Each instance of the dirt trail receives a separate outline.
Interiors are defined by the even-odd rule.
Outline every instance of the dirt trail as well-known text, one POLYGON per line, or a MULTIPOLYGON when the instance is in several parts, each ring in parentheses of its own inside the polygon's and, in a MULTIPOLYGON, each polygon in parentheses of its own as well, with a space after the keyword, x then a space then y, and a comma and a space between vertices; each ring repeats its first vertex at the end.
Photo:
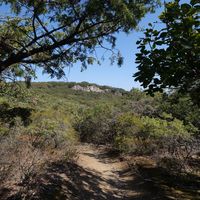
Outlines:
MULTIPOLYGON (((46 172, 44 175, 40 176, 37 182, 37 186, 38 190, 32 194, 31 200, 130 200, 147 199, 149 200, 149 196, 144 196, 143 190, 139 190, 141 186, 139 181, 132 173, 129 169, 125 161, 120 160, 118 156, 113 151, 111 152, 109 148, 104 146, 97 146, 87 144, 78 146, 78 157, 77 161, 73 162, 59 162, 53 163, 48 167, 46 172)), ((18 199, 18 193, 10 198, 3 198, 7 200, 10 199, 18 199)))
MULTIPOLYGON (((140 195, 138 191, 134 191, 132 187, 134 180, 133 176, 128 169, 127 172, 128 167, 126 163, 121 160, 113 153, 103 146, 97 147, 89 145, 82 145, 79 149, 79 157, 77 162, 78 166, 84 168, 85 170, 93 175, 93 177, 99 177, 99 181, 96 183, 96 187, 99 188, 99 193, 95 194, 91 199, 107 199, 109 193, 109 199, 117 200, 121 199, 125 200, 132 199, 141 199, 136 197, 140 195)), ((83 182, 83 187, 89 190, 91 186, 87 182, 83 182)), ((84 172, 79 175, 84 177, 84 172)))
MULTIPOLYGON (((165 174, 159 172, 158 168, 145 168, 139 169, 133 173, 134 170, 131 170, 126 161, 122 159, 107 147, 103 146, 96 146, 87 144, 78 146, 78 158, 76 162, 60 162, 52 163, 47 169, 44 174, 39 177, 33 186, 33 188, 37 188, 37 190, 33 192, 30 199, 33 200, 184 200, 195 199, 200 200, 199 192, 197 191, 198 185, 191 187, 191 190, 188 190, 188 184, 186 189, 176 185, 171 186, 179 180, 175 178, 175 182, 165 182, 164 178, 167 178, 165 174)), ((0 192, 0 199, 12 200, 19 199, 18 193, 11 198, 7 198, 7 197, 11 191, 7 190, 0 192)), ((182 179, 180 179, 178 183, 182 183, 182 179)))
MULTIPOLYGON (((78 158, 76 162, 55 162, 48 166, 47 171, 37 179, 32 188, 38 189, 35 191, 30 191, 31 196, 30 200, 184 200, 195 199, 200 200, 198 189, 198 185, 193 185, 189 191, 188 189, 188 185, 181 187, 179 186, 183 179, 178 180, 177 178, 172 182, 170 177, 170 182, 166 182, 169 177, 157 168, 152 166, 139 168, 135 171, 130 168, 127 163, 127 159, 121 158, 109 148, 105 146, 96 146, 87 144, 78 146, 78 158), (178 181, 178 185, 174 183, 178 181)), ((0 191, 0 199, 12 200, 19 199, 18 193, 11 198, 7 198, 9 194, 8 190, 4 191, 0 191), (4 194, 2 199, 1 196, 2 194, 4 194)), ((139 158, 134 157, 134 160, 140 161, 139 158)), ((199 182, 194 182, 198 184, 199 182)))

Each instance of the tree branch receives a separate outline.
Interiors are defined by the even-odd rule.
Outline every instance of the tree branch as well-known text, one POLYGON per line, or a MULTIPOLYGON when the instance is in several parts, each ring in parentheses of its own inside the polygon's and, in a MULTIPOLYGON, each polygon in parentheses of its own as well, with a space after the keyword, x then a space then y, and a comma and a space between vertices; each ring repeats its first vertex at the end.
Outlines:
MULTIPOLYGON (((80 28, 85 18, 83 18, 79 20, 79 22, 71 35, 64 39, 55 43, 48 45, 41 46, 28 51, 28 52, 20 52, 16 54, 12 54, 7 60, 3 61, 0 62, 0 73, 10 66, 17 63, 22 62, 23 62, 24 59, 36 54, 55 49, 65 45, 71 45, 74 43, 82 42, 88 40, 96 39, 100 37, 102 37, 109 34, 113 32, 113 28, 117 25, 118 22, 115 24, 108 30, 98 35, 94 36, 90 36, 83 38, 75 38, 75 36, 83 33, 90 30, 96 26, 104 23, 108 23, 112 22, 111 20, 107 20, 101 21, 91 25, 92 26, 86 27, 84 28, 79 31, 80 28)), ((37 39, 46 36, 55 31, 55 29, 41 36, 38 36, 37 39)), ((33 41, 26 46, 26 47, 34 43, 35 40, 33 40, 33 41)), ((116 30, 120 29, 120 27, 119 26, 116 30)), ((57 30, 60 29, 59 27, 57 30)))

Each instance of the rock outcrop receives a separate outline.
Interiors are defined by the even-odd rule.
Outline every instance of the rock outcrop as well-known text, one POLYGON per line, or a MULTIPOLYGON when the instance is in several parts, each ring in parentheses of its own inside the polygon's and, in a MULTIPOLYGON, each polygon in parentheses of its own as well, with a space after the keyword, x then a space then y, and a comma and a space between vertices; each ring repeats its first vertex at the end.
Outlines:
POLYGON ((105 91, 96 86, 93 85, 89 86, 83 87, 79 85, 74 85, 72 88, 73 90, 77 90, 89 92, 90 92, 105 93, 105 91))

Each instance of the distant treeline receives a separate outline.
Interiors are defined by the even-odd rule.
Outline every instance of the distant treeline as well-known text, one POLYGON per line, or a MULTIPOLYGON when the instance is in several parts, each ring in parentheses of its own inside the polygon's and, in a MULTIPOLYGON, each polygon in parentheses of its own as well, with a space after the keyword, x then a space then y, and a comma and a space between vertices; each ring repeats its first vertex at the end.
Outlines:
POLYGON ((86 81, 82 82, 34 82, 31 84, 37 87, 43 87, 41 88, 48 87, 48 88, 59 87, 59 88, 62 87, 71 88, 77 85, 81 86, 82 87, 95 86, 102 90, 112 93, 116 94, 117 93, 121 93, 122 95, 124 94, 128 94, 129 92, 121 88, 117 88, 109 86, 104 85, 100 85, 93 83, 85 82, 86 81))

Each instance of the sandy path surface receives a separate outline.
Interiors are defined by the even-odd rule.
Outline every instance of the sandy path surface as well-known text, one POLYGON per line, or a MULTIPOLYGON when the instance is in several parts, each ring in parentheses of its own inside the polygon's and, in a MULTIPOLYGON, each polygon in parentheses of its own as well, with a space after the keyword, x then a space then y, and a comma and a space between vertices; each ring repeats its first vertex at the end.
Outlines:
MULTIPOLYGON (((99 181, 96 183, 96 187, 98 187, 100 192, 98 198, 98 192, 93 199, 106 199, 106 194, 110 194, 109 199, 133 199, 140 194, 132 190, 132 183, 134 182, 133 175, 128 172, 126 174, 126 169, 128 168, 127 164, 121 160, 111 152, 103 146, 96 147, 91 145, 82 145, 79 149, 79 157, 77 162, 78 166, 82 167, 91 174, 95 177, 99 177, 99 181)), ((90 185, 86 182, 82 182, 85 188, 90 189, 90 185)), ((84 172, 79 175, 84 177, 84 172)))
MULTIPOLYGON (((37 190, 33 192, 30 200, 180 200, 184 199, 185 200, 196 199, 200 200, 199 196, 199 192, 197 192, 198 185, 191 188, 191 191, 184 188, 172 187, 172 182, 169 182, 169 186, 164 182, 166 178, 166 174, 161 173, 158 168, 153 167, 137 170, 131 170, 127 163, 127 157, 124 159, 120 157, 108 147, 104 146, 97 146, 86 144, 81 144, 78 148, 78 157, 77 161, 71 162, 56 162, 49 166, 44 174, 37 179, 37 190)), ((0 199, 10 200, 23 199, 18 197, 17 193, 12 198, 8 198, 10 191, 9 189, 2 191, 0 189, 0 199)))
MULTIPOLYGON (((78 151, 78 157, 77 161, 73 162, 62 163, 53 163, 47 168, 47 172, 39 178, 38 183, 38 191, 33 193, 33 196, 29 199, 34 200, 127 200, 142 199, 139 191, 135 188, 137 180, 133 179, 134 175, 128 169, 127 164, 123 161, 119 159, 118 155, 112 151, 108 147, 102 146, 97 146, 86 144, 82 144, 77 147, 78 151)), ((13 198, 8 198, 12 200, 17 199, 14 194, 13 198)), ((5 193, 5 197, 4 199, 8 200, 5 193)))

